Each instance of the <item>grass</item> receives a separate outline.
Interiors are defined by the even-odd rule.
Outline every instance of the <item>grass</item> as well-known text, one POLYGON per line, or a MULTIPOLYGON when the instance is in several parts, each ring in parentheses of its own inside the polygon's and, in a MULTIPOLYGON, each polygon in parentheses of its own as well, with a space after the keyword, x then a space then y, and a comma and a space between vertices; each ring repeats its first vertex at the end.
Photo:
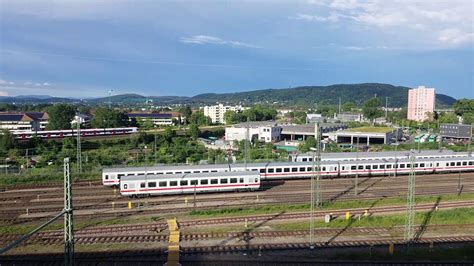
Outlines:
MULTIPOLYGON (((203 210, 191 211, 189 216, 199 217, 201 218, 206 217, 235 216, 263 214, 286 212, 310 211, 310 203, 306 204, 294 204, 296 205, 284 204, 267 206, 245 207, 226 208, 222 209, 203 210)), ((382 198, 375 200, 363 200, 357 201, 353 200, 347 201, 338 201, 324 204, 320 209, 323 210, 342 209, 361 208, 368 208, 378 206, 401 205, 406 204, 406 197, 399 197, 397 198, 382 198)), ((440 202, 463 200, 470 200, 474 199, 474 193, 467 193, 459 195, 444 195, 440 196, 440 202)), ((438 200, 438 196, 419 196, 414 200, 418 203, 433 203, 438 200)))
POLYGON ((393 131, 394 129, 390 127, 372 127, 367 126, 363 127, 351 128, 345 130, 345 131, 352 132, 361 132, 368 133, 372 132, 379 133, 387 133, 393 131))

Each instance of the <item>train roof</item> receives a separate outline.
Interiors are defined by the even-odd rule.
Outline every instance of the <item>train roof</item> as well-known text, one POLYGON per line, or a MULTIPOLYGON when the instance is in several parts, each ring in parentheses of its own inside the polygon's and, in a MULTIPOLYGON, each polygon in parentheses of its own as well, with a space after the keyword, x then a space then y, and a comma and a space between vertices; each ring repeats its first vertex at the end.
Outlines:
POLYGON ((148 179, 152 179, 159 178, 157 179, 178 178, 182 178, 180 179, 187 178, 185 179, 192 178, 202 178, 225 177, 251 177, 258 176, 261 174, 257 171, 235 171, 231 172, 221 172, 203 173, 171 174, 147 175, 135 176, 137 175, 130 176, 126 176, 122 177, 121 181, 132 181, 143 180, 144 178, 148 179))
MULTIPOLYGON (((359 158, 368 157, 389 157, 394 156, 392 157, 399 156, 397 157, 404 156, 409 157, 411 152, 409 151, 384 151, 380 152, 359 152, 358 154, 359 158)), ((419 157, 420 156, 426 156, 447 155, 461 155, 468 154, 465 152, 455 152, 451 150, 422 150, 414 152, 415 156, 419 157)), ((356 157, 358 153, 354 152, 346 152, 342 153, 321 153, 322 158, 338 158, 338 159, 346 157, 356 157)), ((303 153, 299 154, 293 155, 295 157, 311 157, 314 155, 311 153, 303 153)))
MULTIPOLYGON (((198 165, 190 165, 172 166, 168 165, 164 166, 142 167, 107 168, 103 168, 103 173, 134 172, 173 171, 180 170, 185 171, 213 169, 234 171, 237 169, 245 169, 245 164, 240 163, 238 164, 220 164, 198 165)), ((312 162, 270 162, 268 163, 247 163, 246 167, 251 170, 252 169, 266 167, 289 167, 312 166, 312 162)), ((395 163, 395 162, 402 163, 410 163, 412 159, 408 158, 396 159, 381 159, 366 161, 368 160, 358 161, 358 163, 363 164, 374 163, 372 164, 395 163)), ((336 165, 338 164, 343 165, 354 164, 355 161, 322 161, 321 165, 336 165)), ((442 162, 460 159, 470 159, 474 160, 474 157, 470 157, 464 156, 466 157, 440 158, 435 159, 438 162, 442 162)), ((433 161, 433 158, 417 158, 415 162, 429 162, 433 161)))

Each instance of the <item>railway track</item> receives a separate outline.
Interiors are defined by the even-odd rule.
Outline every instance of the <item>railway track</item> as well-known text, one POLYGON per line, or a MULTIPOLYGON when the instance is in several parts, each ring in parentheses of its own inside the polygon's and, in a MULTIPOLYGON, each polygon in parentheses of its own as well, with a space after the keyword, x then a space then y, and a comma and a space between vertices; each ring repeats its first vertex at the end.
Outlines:
MULTIPOLYGON (((141 231, 137 232, 118 233, 102 232, 91 233, 80 230, 75 233, 75 243, 81 245, 88 245, 102 243, 154 243, 161 242, 166 244, 168 241, 168 234, 164 234, 155 232, 145 232, 141 231)), ((309 230, 295 230, 291 231, 246 231, 218 233, 214 232, 200 233, 182 233, 179 241, 200 241, 216 239, 232 239, 240 241, 249 241, 256 238, 268 238, 289 237, 303 238, 309 235, 309 230)), ((64 239, 63 233, 55 231, 52 232, 46 231, 37 234, 25 242, 25 245, 35 244, 48 245, 59 245, 63 243, 64 239)), ((403 235, 404 227, 399 226, 392 228, 375 228, 357 227, 344 229, 345 234, 349 235, 360 234, 367 236, 372 235, 381 235, 395 232, 399 235, 403 235)), ((461 226, 465 229, 474 229, 474 225, 430 225, 425 227, 419 226, 414 226, 414 231, 440 229, 446 230, 459 228, 461 226)), ((342 228, 315 228, 315 235, 322 237, 337 235, 341 232, 342 228)), ((22 235, 14 234, 5 234, 0 235, 1 243, 6 244, 19 238, 22 235)))
MULTIPOLYGON (((160 212, 168 213, 175 212, 183 212, 195 209, 239 207, 243 205, 251 204, 253 206, 287 204, 304 204, 310 201, 310 194, 309 191, 305 193, 277 194, 267 194, 258 198, 253 194, 246 196, 236 196, 223 198, 196 198, 197 208, 192 207, 194 201, 189 200, 187 205, 182 201, 177 201, 173 200, 166 202, 160 199, 146 199, 131 201, 135 209, 138 204, 141 215, 153 208, 158 208, 160 212), (217 205, 215 203, 220 201, 221 203, 217 205)), ((106 199, 98 203, 88 204, 83 205, 75 203, 74 206, 75 210, 92 211, 98 211, 102 210, 108 212, 99 214, 101 217, 114 215, 113 213, 122 214, 125 210, 132 213, 137 210, 127 210, 128 201, 120 201, 114 202, 113 210, 111 201, 106 199)), ((363 200, 380 199, 386 197, 396 197, 400 196, 398 190, 393 188, 387 188, 372 192, 358 195, 357 200, 363 200)), ((9 221, 16 218, 20 219, 28 219, 25 215, 26 211, 23 205, 7 208, 0 211, 0 221, 9 221)), ((457 193, 456 188, 446 189, 444 186, 436 188, 418 188, 416 195, 436 195, 453 194, 457 193)), ((50 207, 45 207, 41 206, 28 206, 28 215, 40 214, 44 214, 61 211, 63 206, 59 205, 50 207)), ((344 195, 339 192, 323 192, 322 197, 328 201, 345 200, 355 199, 355 196, 348 190, 344 195)), ((474 192, 474 186, 468 188, 464 188, 462 192, 474 192)), ((76 212, 76 216, 88 216, 87 213, 76 212)))

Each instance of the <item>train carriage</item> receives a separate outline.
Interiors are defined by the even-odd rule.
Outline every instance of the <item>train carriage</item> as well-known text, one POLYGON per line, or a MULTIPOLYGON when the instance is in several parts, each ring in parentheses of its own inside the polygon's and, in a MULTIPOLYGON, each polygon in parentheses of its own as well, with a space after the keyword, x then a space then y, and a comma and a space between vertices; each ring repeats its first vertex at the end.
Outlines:
POLYGON ((155 175, 131 176, 126 176, 121 179, 120 186, 120 193, 124 196, 139 196, 194 193, 204 193, 230 191, 251 191, 260 188, 260 176, 259 172, 253 171, 238 171, 235 172, 190 173, 155 175))
MULTIPOLYGON (((108 186, 119 185, 122 178, 132 176, 191 174, 221 173, 241 171, 255 171, 260 174, 261 180, 307 178, 315 175, 314 166, 312 162, 273 162, 268 163, 228 164, 206 165, 159 166, 145 167, 109 168, 103 170, 102 176, 104 185, 108 186)), ((370 176, 381 175, 389 175, 406 174, 411 171, 411 159, 404 158, 402 159, 366 160, 354 161, 325 161, 321 162, 321 171, 320 173, 322 177, 345 177, 357 175, 366 175, 370 176)), ((415 171, 419 173, 435 173, 467 171, 474 171, 474 157, 470 156, 454 156, 450 158, 417 158, 415 164, 415 171)))

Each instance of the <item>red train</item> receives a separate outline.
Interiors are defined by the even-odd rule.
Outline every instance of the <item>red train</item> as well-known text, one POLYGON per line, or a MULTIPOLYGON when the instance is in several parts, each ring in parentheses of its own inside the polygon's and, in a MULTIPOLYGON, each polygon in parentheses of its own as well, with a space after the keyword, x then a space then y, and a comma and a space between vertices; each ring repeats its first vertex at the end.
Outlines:
MULTIPOLYGON (((69 129, 67 130, 56 130, 34 131, 12 131, 12 133, 16 139, 23 140, 31 139, 35 136, 42 139, 52 139, 68 137, 77 137, 77 129, 69 129)), ((138 127, 125 127, 123 128, 101 128, 85 129, 81 129, 80 132, 81 136, 85 137, 106 136, 121 135, 125 135, 132 134, 138 132, 138 127)))

